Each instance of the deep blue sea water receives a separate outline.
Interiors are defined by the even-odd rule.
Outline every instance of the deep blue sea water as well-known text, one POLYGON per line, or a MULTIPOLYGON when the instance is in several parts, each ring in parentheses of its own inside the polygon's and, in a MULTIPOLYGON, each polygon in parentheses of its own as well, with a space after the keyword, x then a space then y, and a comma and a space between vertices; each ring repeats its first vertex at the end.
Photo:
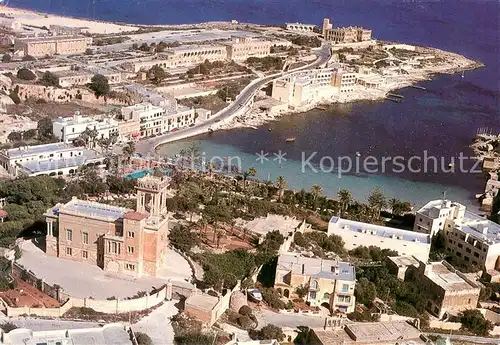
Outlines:
POLYGON ((487 127, 500 133, 500 64, 499 60, 500 6, 498 1, 406 0, 212 0, 10 0, 10 6, 27 8, 70 16, 144 24, 174 24, 233 19, 264 24, 279 24, 292 21, 320 24, 325 16, 331 18, 335 25, 360 25, 371 28, 376 38, 436 47, 456 52, 485 63, 486 67, 465 73, 464 79, 459 75, 446 75, 422 84, 428 90, 405 89, 400 92, 406 97, 402 104, 387 102, 372 102, 341 105, 329 112, 317 111, 288 116, 277 122, 256 130, 249 129, 220 132, 163 147, 161 152, 172 153, 196 140, 208 155, 240 155, 247 167, 256 166, 260 177, 273 179, 284 174, 292 188, 308 187, 316 183, 322 184, 327 194, 335 194, 338 188, 350 188, 355 196, 362 198, 376 185, 380 185, 388 195, 406 198, 418 204, 447 190, 448 195, 469 204, 471 196, 483 189, 484 181, 483 176, 457 173, 404 174, 386 173, 349 175, 339 179, 333 174, 300 173, 301 152, 317 151, 319 156, 353 155, 357 152, 378 157, 401 155, 405 157, 421 155, 425 149, 431 154, 449 158, 458 156, 460 152, 470 156, 468 147, 478 128, 487 127), (262 165, 255 162, 255 153, 263 149, 269 152, 285 151, 288 161, 280 166, 272 162, 262 165), (292 136, 297 138, 295 144, 286 144, 283 139, 292 136))

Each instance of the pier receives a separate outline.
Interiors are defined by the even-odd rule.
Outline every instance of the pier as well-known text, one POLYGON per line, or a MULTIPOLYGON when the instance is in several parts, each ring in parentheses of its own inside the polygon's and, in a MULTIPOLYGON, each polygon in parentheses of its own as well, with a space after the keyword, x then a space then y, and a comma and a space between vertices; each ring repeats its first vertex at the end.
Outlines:
POLYGON ((421 86, 415 85, 410 85, 410 87, 422 90, 426 90, 426 88, 421 86))
POLYGON ((388 93, 387 92, 386 97, 391 96, 389 97, 394 97, 402 99, 404 99, 404 96, 396 94, 391 93, 388 93))

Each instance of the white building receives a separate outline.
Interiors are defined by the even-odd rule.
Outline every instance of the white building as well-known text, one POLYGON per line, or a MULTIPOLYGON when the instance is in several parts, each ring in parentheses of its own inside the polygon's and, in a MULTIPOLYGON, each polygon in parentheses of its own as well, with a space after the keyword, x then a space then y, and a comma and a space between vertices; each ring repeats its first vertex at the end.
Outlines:
POLYGON ((160 135, 168 132, 175 131, 194 124, 196 119, 195 113, 195 109, 179 106, 175 103, 168 106, 155 106, 150 103, 142 103, 127 107, 122 108, 122 116, 127 120, 137 118, 139 118, 140 126, 140 137, 146 137, 154 135, 160 135))
POLYGON ((306 24, 295 22, 297 23, 285 23, 285 25, 286 29, 291 31, 308 32, 314 32, 314 30, 316 27, 316 25, 312 24, 306 24))
POLYGON ((421 233, 365 223, 348 220, 337 217, 332 217, 328 226, 328 235, 339 235, 345 243, 345 247, 348 251, 361 246, 368 247, 372 245, 383 249, 388 249, 397 251, 401 255, 412 255, 425 262, 428 260, 431 243, 431 239, 430 235, 421 233))
POLYGON ((486 273, 496 280, 500 279, 500 225, 486 219, 467 210, 464 205, 448 200, 432 200, 417 211, 414 230, 435 233, 438 231, 444 231, 446 248, 447 252, 457 260, 470 268, 478 270, 484 269, 486 273))
POLYGON ((5 150, 0 151, 0 164, 13 176, 19 176, 23 175, 34 176, 43 175, 56 176, 67 175, 75 173, 79 167, 84 165, 103 166, 104 162, 104 158, 95 152, 81 147, 77 147, 64 143, 53 143, 41 145, 28 146, 5 150))
POLYGON ((63 142, 70 143, 81 135, 87 128, 91 130, 95 130, 99 133, 96 139, 103 138, 108 138, 113 135, 118 135, 118 122, 113 119, 105 119, 99 120, 94 118, 82 116, 77 113, 72 117, 59 117, 53 120, 53 130, 54 136, 63 142))
POLYGON ((75 329, 62 329, 43 331, 35 331, 24 328, 15 329, 7 333, 1 332, 1 337, 0 344, 11 345, 39 345, 43 344, 48 345, 88 345, 92 344, 101 345, 132 345, 136 344, 134 333, 130 327, 119 323, 106 324, 102 327, 75 329))
POLYGON ((244 61, 250 57, 257 57, 261 58, 270 55, 270 50, 273 43, 269 41, 265 40, 252 38, 248 37, 233 37, 231 41, 225 44, 227 49, 227 59, 237 61, 244 61))
POLYGON ((328 69, 322 69, 299 71, 278 79, 273 82, 272 97, 278 101, 286 103, 290 106, 296 107, 313 102, 329 99, 336 95, 348 93, 353 91, 356 79, 356 74, 345 71, 339 68, 330 68, 328 69))

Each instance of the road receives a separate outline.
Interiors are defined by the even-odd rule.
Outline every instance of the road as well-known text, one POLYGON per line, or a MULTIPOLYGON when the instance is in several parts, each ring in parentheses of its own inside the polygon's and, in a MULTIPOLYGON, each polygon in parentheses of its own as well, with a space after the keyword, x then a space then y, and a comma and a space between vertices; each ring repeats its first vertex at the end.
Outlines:
POLYGON ((285 327, 296 328, 300 326, 304 326, 312 328, 322 328, 325 323, 325 318, 316 316, 311 316, 292 314, 283 314, 274 312, 266 309, 262 309, 261 311, 256 311, 255 315, 259 323, 258 328, 264 327, 269 324, 273 324, 280 327, 285 327))
POLYGON ((428 335, 441 336, 439 337, 445 338, 450 337, 451 340, 464 341, 470 342, 476 344, 500 344, 500 339, 498 338, 491 338, 474 336, 458 335, 451 334, 447 333, 425 333, 428 335))
MULTIPOLYGON (((140 141, 136 145, 136 151, 144 156, 148 154, 154 155, 155 148, 161 144, 167 143, 208 132, 210 128, 219 122, 229 118, 242 108, 246 106, 253 97, 256 92, 269 82, 279 77, 285 76, 297 70, 283 72, 266 77, 255 82, 245 89, 232 103, 210 119, 196 126, 188 128, 164 135, 153 138, 140 141)), ((330 58, 330 46, 325 44, 318 53, 318 59, 308 65, 298 68, 303 70, 308 69, 313 69, 326 63, 330 58)))

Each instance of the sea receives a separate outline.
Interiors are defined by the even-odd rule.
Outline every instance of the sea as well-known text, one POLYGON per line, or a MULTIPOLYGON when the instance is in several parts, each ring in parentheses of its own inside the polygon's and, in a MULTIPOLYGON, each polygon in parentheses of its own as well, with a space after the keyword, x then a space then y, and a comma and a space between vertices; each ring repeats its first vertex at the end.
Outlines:
POLYGON ((398 91, 404 98, 402 103, 379 101, 335 105, 327 110, 316 110, 288 116, 255 129, 236 129, 217 132, 162 146, 158 153, 170 155, 195 144, 208 160, 227 160, 234 157, 244 170, 255 166, 258 178, 274 180, 281 175, 285 178, 289 187, 297 190, 319 184, 326 195, 333 196, 342 188, 349 189, 355 197, 363 201, 374 187, 380 187, 387 196, 408 200, 418 207, 430 199, 445 197, 477 207, 474 195, 484 190, 485 176, 473 167, 475 160, 468 158, 459 163, 459 157, 472 157, 471 144, 478 129, 500 134, 500 70, 499 53, 500 3, 496 1, 468 0, 464 1, 448 0, 11 0, 8 5, 68 16, 141 24, 175 24, 234 20, 264 24, 282 24, 286 22, 300 22, 321 25, 323 18, 330 18, 336 26, 363 26, 373 30, 373 36, 378 39, 435 47, 455 52, 484 63, 485 67, 461 74, 436 76, 432 81, 420 83, 426 90, 407 88, 398 91), (404 162, 404 169, 394 162, 397 156, 404 162), (286 138, 295 138, 295 142, 287 142, 286 138), (374 164, 366 165, 367 158, 374 164))

